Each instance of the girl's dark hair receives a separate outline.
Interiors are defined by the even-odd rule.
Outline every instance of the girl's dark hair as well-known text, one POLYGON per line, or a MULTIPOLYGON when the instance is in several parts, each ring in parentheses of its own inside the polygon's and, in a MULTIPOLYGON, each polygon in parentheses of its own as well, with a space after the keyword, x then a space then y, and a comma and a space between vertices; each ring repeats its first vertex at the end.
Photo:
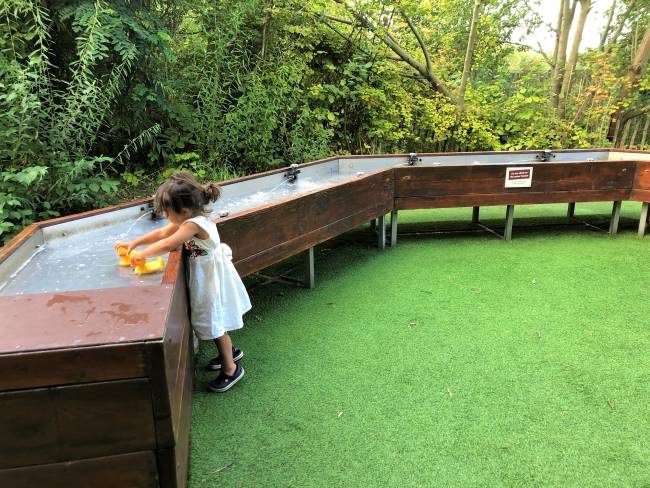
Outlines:
POLYGON ((159 187, 154 196, 154 206, 155 212, 161 214, 168 210, 172 210, 176 213, 181 213, 183 209, 187 209, 193 212, 200 213, 205 213, 205 206, 211 202, 216 201, 219 197, 221 192, 219 186, 215 183, 211 182, 205 185, 201 185, 190 173, 182 172, 174 174, 170 177, 159 187))

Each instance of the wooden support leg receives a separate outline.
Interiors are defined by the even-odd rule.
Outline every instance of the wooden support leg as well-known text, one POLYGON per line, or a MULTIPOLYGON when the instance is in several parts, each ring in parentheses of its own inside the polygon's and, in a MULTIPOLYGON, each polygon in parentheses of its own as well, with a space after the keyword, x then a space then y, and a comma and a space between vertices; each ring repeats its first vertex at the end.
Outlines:
POLYGON ((613 204, 609 230, 609 235, 613 235, 617 234, 620 217, 621 201, 614 201, 613 204))
POLYGON ((568 202, 567 213, 567 217, 569 218, 573 218, 575 213, 575 202, 570 202, 569 204, 568 202))
POLYGON ((304 283, 306 287, 310 289, 314 289, 315 285, 314 248, 312 247, 306 251, 305 256, 305 279, 304 283))
POLYGON ((384 250, 386 246, 385 247, 386 241, 386 232, 385 219, 385 215, 381 215, 377 220, 378 230, 378 245, 379 249, 384 250))
POLYGON ((369 222, 370 228, 373 232, 376 228, 376 219, 373 219, 369 222))
POLYGON ((507 241, 511 241, 512 237, 512 231, 514 216, 514 205, 508 205, 506 211, 506 219, 504 235, 504 239, 507 241))
POLYGON ((649 206, 650 206, 648 202, 644 202, 642 205, 641 213, 639 221, 638 234, 639 238, 643 238, 645 234, 648 221, 649 213, 649 206))
POLYGON ((390 243, 391 247, 395 247, 396 246, 397 238, 397 230, 398 214, 398 210, 392 210, 391 213, 391 238, 390 243))
POLYGON ((474 206, 473 208, 472 219, 472 223, 477 223, 479 222, 480 206, 474 206))

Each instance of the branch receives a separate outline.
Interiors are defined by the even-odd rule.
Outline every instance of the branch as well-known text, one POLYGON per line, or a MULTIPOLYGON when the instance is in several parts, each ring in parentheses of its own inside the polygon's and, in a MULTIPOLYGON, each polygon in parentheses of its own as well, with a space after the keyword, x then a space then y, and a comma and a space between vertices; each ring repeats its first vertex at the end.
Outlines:
POLYGON ((406 21, 409 27, 415 36, 422 51, 424 55, 425 59, 427 72, 432 73, 432 68, 431 63, 430 56, 422 38, 418 30, 413 23, 410 18, 404 11, 400 10, 399 12, 406 21))
POLYGON ((432 72, 427 70, 427 67, 421 64, 408 53, 389 32, 385 31, 378 32, 379 30, 372 20, 362 13, 356 11, 347 5, 344 0, 332 0, 336 3, 343 5, 356 18, 360 25, 374 33, 380 40, 404 61, 427 79, 432 87, 446 97, 457 107, 459 107, 459 103, 450 91, 441 80, 436 77, 432 72))
POLYGON ((630 120, 644 114, 645 113, 650 111, 650 104, 641 107, 641 108, 624 113, 621 118, 621 125, 625 124, 626 123, 630 120))
POLYGON ((336 22, 343 23, 349 25, 354 25, 354 22, 350 20, 328 15, 324 13, 319 13, 321 14, 318 14, 321 19, 328 19, 336 22))

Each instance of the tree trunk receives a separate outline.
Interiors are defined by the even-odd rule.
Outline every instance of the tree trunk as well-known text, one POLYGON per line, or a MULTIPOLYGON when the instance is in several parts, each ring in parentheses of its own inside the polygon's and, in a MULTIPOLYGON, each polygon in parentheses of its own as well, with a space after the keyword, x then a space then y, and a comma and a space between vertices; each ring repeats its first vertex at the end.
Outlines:
POLYGON ((565 118, 567 100, 570 93, 574 72, 577 61, 579 46, 581 42, 587 17, 592 6, 592 0, 580 0, 580 13, 569 56, 566 66, 561 92, 562 96, 559 101, 558 110, 559 117, 565 118))
POLYGON ((464 109, 465 93, 467 84, 471 69, 471 64, 472 58, 477 36, 477 26, 480 14, 481 4, 481 0, 475 0, 472 15, 470 31, 467 46, 462 76, 459 91, 458 99, 461 109, 464 109))
POLYGON ((622 135, 615 145, 615 147, 622 148, 625 146, 625 141, 627 138, 629 131, 631 123, 632 122, 628 122, 623 124, 624 129, 623 130, 622 135))
POLYGON ((637 120, 634 124, 634 130, 633 130, 629 140, 627 146, 630 149, 634 149, 634 143, 635 143, 638 131, 641 124, 641 120, 637 120))
POLYGON ((607 139, 611 141, 616 141, 616 135, 618 122, 625 117, 623 107, 623 103, 628 96, 635 90, 640 80, 644 74, 650 57, 650 22, 646 28, 644 36, 638 48, 633 61, 628 70, 626 82, 621 91, 619 98, 618 108, 611 114, 609 127, 607 135, 607 139))
POLYGON ((608 11, 608 15, 606 24, 601 35, 599 46, 598 50, 602 51, 605 45, 609 32, 613 18, 616 7, 616 1, 618 0, 613 0, 611 7, 608 11))
POLYGON ((636 0, 632 0, 625 13, 621 15, 618 21, 617 28, 610 42, 605 46, 604 44, 603 47, 605 52, 609 52, 616 43, 621 34, 626 22, 630 15, 634 10, 636 6, 636 0))
POLYGON ((569 34, 573 19, 573 14, 577 0, 574 0, 573 7, 571 7, 571 0, 562 0, 561 7, 561 23, 560 34, 558 38, 558 43, 557 47, 552 80, 551 99, 551 105, 557 109, 559 102, 559 97, 564 77, 567 47, 569 34))
POLYGON ((640 144, 640 149, 643 150, 645 149, 646 142, 649 130, 650 130, 650 115, 646 115, 645 118, 645 123, 643 128, 642 133, 640 144))

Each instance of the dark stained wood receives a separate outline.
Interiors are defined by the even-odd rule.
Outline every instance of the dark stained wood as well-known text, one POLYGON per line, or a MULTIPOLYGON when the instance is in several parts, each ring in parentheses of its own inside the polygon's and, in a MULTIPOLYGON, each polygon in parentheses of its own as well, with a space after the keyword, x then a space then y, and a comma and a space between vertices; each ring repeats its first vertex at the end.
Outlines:
POLYGON ((635 190, 650 190, 650 162, 636 162, 636 172, 633 186, 635 190))
POLYGON ((118 454, 155 448, 155 436, 151 408, 151 394, 149 381, 145 379, 130 380, 95 383, 0 393, 0 468, 17 467, 118 454))
POLYGON ((35 388, 48 386, 144 377, 146 373, 143 343, 129 343, 98 346, 37 351, 22 353, 0 355, 0 391, 35 388))
POLYGON ((186 364, 191 361, 192 351, 187 348, 192 339, 188 305, 187 290, 183 272, 181 267, 177 276, 171 306, 165 323, 165 336, 163 342, 147 344, 148 368, 148 373, 153 380, 153 406, 156 425, 157 444, 159 448, 166 447, 173 447, 178 440, 177 425, 179 421, 183 392, 187 382, 192 382, 192 375, 186 377, 186 364))
POLYGON ((183 378, 180 383, 184 386, 181 394, 178 399, 179 409, 180 414, 174 424, 174 429, 176 440, 174 447, 157 450, 160 481, 161 488, 186 488, 189 468, 189 453, 191 420, 193 377, 194 372, 191 336, 188 336, 188 341, 184 348, 188 355, 183 364, 183 378))
POLYGON ((395 198, 395 208, 401 210, 431 208, 443 208, 498 205, 559 203, 582 202, 613 201, 629 199, 630 190, 619 190, 601 191, 563 192, 535 193, 487 194, 475 194, 442 196, 425 198, 417 197, 395 198))
MULTIPOLYGON (((505 188, 506 165, 447 166, 431 167, 395 168, 395 198, 418 197, 424 198, 453 195, 530 193, 543 192, 574 192, 596 190, 630 189, 634 180, 635 164, 628 162, 599 162, 578 163, 539 163, 533 166, 532 186, 528 188, 505 188)), ((507 167, 520 167, 526 164, 514 164, 507 167)))
POLYGON ((303 235, 298 236, 286 242, 234 263, 237 270, 241 276, 246 276, 301 252, 307 249, 343 233, 390 211, 387 206, 382 205, 366 209, 342 219, 303 235))
POLYGON ((393 204, 392 185, 392 170, 386 170, 341 184, 276 205, 269 206, 259 211, 228 221, 217 223, 222 241, 232 243, 235 265, 242 276, 246 275, 294 255, 371 219, 389 212, 393 204))
POLYGON ((230 243, 233 250, 233 261, 237 262, 247 257, 286 242, 300 235, 314 230, 371 206, 375 206, 376 202, 383 201, 391 207, 391 169, 380 173, 371 175, 327 188, 321 192, 316 192, 267 206, 234 219, 216 223, 223 242, 230 243))
POLYGON ((639 202, 650 202, 650 190, 633 190, 631 193, 630 198, 631 200, 639 202))
POLYGON ((171 406, 168 385, 165 370, 164 347, 162 342, 148 342, 145 346, 147 367, 147 375, 151 379, 152 387, 152 413, 156 428, 156 443, 158 447, 173 446, 174 442, 174 438, 171 417, 171 406))
POLYGON ((0 470, 0 486, 7 488, 138 488, 158 488, 156 458, 153 451, 144 451, 112 456, 19 468, 0 470))

